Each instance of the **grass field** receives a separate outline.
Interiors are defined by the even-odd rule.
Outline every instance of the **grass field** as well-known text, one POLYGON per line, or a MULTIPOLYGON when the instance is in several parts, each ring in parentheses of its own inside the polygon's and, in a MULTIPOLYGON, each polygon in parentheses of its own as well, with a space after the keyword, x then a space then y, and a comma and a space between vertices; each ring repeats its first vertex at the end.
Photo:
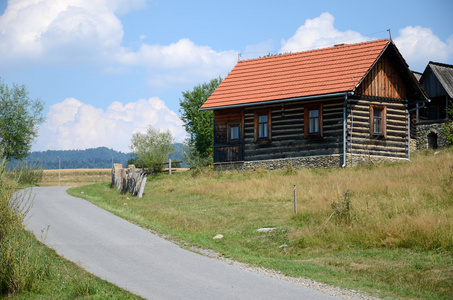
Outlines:
POLYGON ((74 187, 103 182, 110 182, 111 178, 111 169, 64 169, 60 170, 44 170, 43 178, 39 185, 40 186, 58 186, 59 180, 59 172, 60 174, 60 186, 72 186, 74 187))
POLYGON ((446 150, 436 155, 428 151, 415 154, 410 162, 375 165, 354 168, 325 170, 295 170, 290 167, 280 171, 232 172, 214 172, 209 168, 171 175, 161 174, 149 178, 144 197, 140 199, 120 194, 105 183, 71 189, 70 194, 84 198, 127 219, 190 244, 212 249, 230 258, 280 271, 287 275, 307 277, 329 284, 364 291, 376 296, 394 298, 451 299, 453 288, 453 150, 446 150), (297 186, 297 217, 293 213, 293 184, 297 186), (256 232, 261 227, 275 227, 274 231, 266 233, 256 232), (218 233, 225 237, 219 240, 212 239, 218 233))

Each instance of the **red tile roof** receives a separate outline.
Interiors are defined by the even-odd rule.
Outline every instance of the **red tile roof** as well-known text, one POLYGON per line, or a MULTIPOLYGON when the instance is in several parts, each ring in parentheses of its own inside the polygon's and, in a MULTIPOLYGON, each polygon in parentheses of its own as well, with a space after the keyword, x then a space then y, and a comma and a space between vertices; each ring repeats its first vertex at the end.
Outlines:
POLYGON ((347 44, 326 48, 290 54, 286 54, 269 57, 240 61, 237 64, 214 92, 200 108, 207 109, 236 105, 258 104, 266 101, 287 99, 352 91, 361 81, 390 42, 386 39, 354 44, 347 44))

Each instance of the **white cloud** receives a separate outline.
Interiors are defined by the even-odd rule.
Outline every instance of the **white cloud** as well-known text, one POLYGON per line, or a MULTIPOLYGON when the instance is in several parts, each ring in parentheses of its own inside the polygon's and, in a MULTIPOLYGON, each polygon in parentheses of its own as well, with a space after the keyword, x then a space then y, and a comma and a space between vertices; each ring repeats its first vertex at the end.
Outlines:
POLYGON ((117 56, 117 61, 124 65, 131 66, 143 66, 150 71, 150 77, 149 82, 153 85, 157 85, 161 86, 177 82, 180 83, 215 77, 221 74, 226 74, 235 64, 237 60, 237 51, 232 50, 228 51, 217 52, 210 47, 197 45, 188 39, 182 39, 167 46, 142 44, 137 52, 125 52, 117 56))
POLYGON ((117 17, 110 11, 104 10, 95 10, 91 11, 84 8, 70 6, 58 14, 41 35, 40 39, 41 45, 46 54, 55 57, 61 57, 65 60, 70 57, 72 59, 80 57, 86 60, 92 57, 97 59, 112 50, 115 51, 120 45, 123 35, 123 31, 121 23, 117 17))
MULTIPOLYGON (((419 71, 423 71, 429 61, 435 61, 448 63, 453 55, 453 35, 448 38, 445 42, 435 35, 430 28, 425 28, 418 26, 407 26, 399 31, 399 36, 393 39, 395 43, 411 69, 419 71)), ((304 25, 300 26, 294 35, 287 40, 282 40, 282 46, 279 52, 295 52, 332 46, 338 43, 356 43, 370 40, 370 38, 363 36, 359 33, 351 30, 345 31, 340 31, 334 27, 334 16, 326 12, 313 19, 307 19, 304 25)))
POLYGON ((430 28, 425 28, 418 26, 408 26, 399 31, 399 36, 393 40, 403 56, 406 60, 410 68, 422 72, 429 61, 448 62, 449 58, 453 55, 453 35, 445 42, 441 41, 432 31, 430 28))
POLYGON ((93 61, 100 58, 98 54, 105 55, 105 53, 119 48, 123 35, 122 25, 115 13, 123 13, 143 6, 146 0, 99 0, 95 1, 87 0, 10 0, 4 13, 0 18, 0 62, 14 61, 19 63, 25 59, 34 62, 73 61, 76 56, 86 59, 94 56, 93 61))
POLYGON ((99 64, 106 73, 118 73, 131 67, 146 68, 149 77, 147 82, 163 86, 171 86, 176 82, 195 82, 226 74, 234 65, 237 59, 237 51, 216 51, 208 46, 197 45, 188 39, 182 39, 168 45, 151 45, 143 42, 147 36, 140 36, 141 46, 138 51, 134 51, 121 45, 124 34, 122 23, 117 15, 143 6, 146 0, 24 0, 13 0, 8 3, 6 11, 0 18, 0 67, 8 67, 15 68, 28 66, 32 63, 39 64, 99 64))
POLYGON ((51 106, 46 121, 40 128, 37 142, 33 147, 33 151, 39 151, 51 149, 56 150, 85 149, 103 146, 125 152, 129 152, 130 141, 133 133, 139 131, 145 131, 149 125, 162 130, 170 130, 177 141, 183 141, 186 137, 182 122, 174 112, 167 108, 164 102, 158 98, 141 99, 124 105, 119 102, 113 102, 105 111, 73 98, 68 98, 62 102, 51 106))
POLYGON ((282 40, 282 46, 280 50, 281 53, 302 51, 332 46, 339 43, 356 43, 365 41, 369 39, 357 32, 350 30, 342 32, 334 27, 334 16, 329 13, 325 12, 318 17, 313 19, 307 19, 304 25, 300 26, 292 37, 287 40, 282 40))

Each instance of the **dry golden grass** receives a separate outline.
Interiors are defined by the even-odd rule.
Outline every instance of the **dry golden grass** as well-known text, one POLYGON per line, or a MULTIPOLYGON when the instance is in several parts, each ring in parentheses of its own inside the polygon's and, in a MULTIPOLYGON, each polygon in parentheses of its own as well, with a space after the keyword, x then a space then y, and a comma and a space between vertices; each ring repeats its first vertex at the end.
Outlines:
POLYGON ((414 298, 449 299, 453 290, 453 148, 434 155, 433 151, 416 153, 410 162, 374 165, 343 169, 289 170, 244 172, 234 171, 216 172, 211 169, 199 169, 170 176, 163 174, 149 177, 143 199, 121 195, 107 184, 102 184, 73 189, 69 193, 89 199, 100 206, 137 223, 205 248, 210 248, 238 260, 280 270, 289 275, 306 276, 328 283, 362 289, 370 289, 379 296, 395 298, 414 298), (341 216, 345 190, 350 190, 350 210, 348 219, 341 216), (293 214, 293 185, 297 185, 297 217, 293 214), (270 233, 257 233, 257 228, 275 226, 277 230, 270 233), (213 241, 213 236, 220 233, 224 236, 223 240, 213 241), (340 212, 334 215, 334 207, 340 212))
MULTIPOLYGON (((63 186, 74 186, 72 187, 87 185, 97 183, 106 182, 110 182, 111 178, 111 169, 62 169, 60 175, 60 185, 63 186)), ((59 182, 59 169, 55 170, 44 170, 43 178, 39 185, 42 186, 58 186, 59 182)))
POLYGON ((376 246, 419 247, 426 249, 453 249, 453 151, 449 151, 436 155, 426 155, 422 153, 415 155, 413 162, 390 164, 349 169, 317 170, 300 170, 293 174, 273 172, 261 178, 255 174, 245 175, 241 180, 236 172, 225 172, 221 175, 214 173, 210 176, 203 176, 191 182, 188 188, 192 193, 205 197, 224 201, 259 202, 263 210, 263 204, 271 204, 269 214, 275 224, 284 225, 292 212, 292 197, 293 185, 297 186, 297 201, 302 227, 292 229, 296 235, 304 236, 308 244, 320 246, 317 241, 321 235, 325 239, 340 240, 347 245, 351 243, 369 247, 376 246), (343 202, 343 194, 350 189, 350 208, 351 225, 337 226, 340 221, 337 215, 322 228, 318 230, 321 225, 333 213, 332 202, 343 202), (311 223, 303 221, 303 216, 310 216, 311 223))

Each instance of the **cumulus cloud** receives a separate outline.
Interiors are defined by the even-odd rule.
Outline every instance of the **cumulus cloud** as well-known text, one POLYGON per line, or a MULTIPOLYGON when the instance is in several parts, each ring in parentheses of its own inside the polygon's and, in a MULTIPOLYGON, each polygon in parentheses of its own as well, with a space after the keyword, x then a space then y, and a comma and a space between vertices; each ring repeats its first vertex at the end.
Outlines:
POLYGON ((303 25, 299 27, 294 35, 287 40, 282 39, 282 46, 280 50, 281 53, 302 51, 332 46, 339 43, 356 43, 368 40, 368 38, 361 35, 360 33, 350 30, 342 32, 335 28, 334 25, 335 17, 329 13, 325 12, 318 17, 313 19, 307 19, 303 25))
POLYGON ((74 98, 68 98, 62 102, 51 106, 46 121, 40 128, 37 142, 33 147, 33 151, 39 151, 51 149, 56 150, 83 149, 104 146, 128 153, 131 137, 134 132, 144 132, 148 126, 163 130, 169 130, 177 141, 183 141, 186 136, 182 122, 176 114, 168 108, 163 101, 158 98, 141 99, 124 105, 119 102, 114 102, 105 110, 93 106, 82 102, 74 98))
POLYGON ((10 67, 16 69, 21 66, 26 66, 31 63, 40 64, 99 64, 106 73, 117 72, 133 67, 146 68, 149 77, 148 82, 153 85, 165 85, 170 86, 177 81, 193 82, 227 73, 234 65, 237 59, 237 51, 216 51, 208 46, 197 45, 188 39, 182 39, 168 45, 152 45, 144 43, 145 35, 139 36, 142 44, 137 52, 122 46, 124 32, 123 27, 118 15, 143 6, 146 0, 32 0, 11 0, 5 12, 0 18, 0 67, 10 67))
POLYGON ((424 28, 420 26, 407 26, 399 31, 399 36, 394 39, 394 41, 398 48, 409 65, 413 70, 423 71, 429 61, 447 62, 453 54, 453 35, 445 42, 441 41, 432 31, 430 28, 424 28))
POLYGON ((122 64, 128 66, 143 66, 149 70, 151 75, 149 82, 153 85, 157 85, 161 86, 167 83, 193 81, 196 78, 202 79, 215 77, 228 71, 234 66, 237 60, 237 51, 232 50, 219 52, 214 50, 210 47, 197 45, 188 39, 182 39, 169 45, 156 45, 142 44, 137 52, 125 52, 118 55, 117 60, 122 64), (165 72, 155 72, 160 71, 165 70, 165 72))
MULTIPOLYGON (((419 71, 423 71, 429 61, 448 62, 453 55, 453 35, 449 37, 447 41, 443 41, 430 30, 432 29, 419 26, 407 26, 399 31, 399 36, 393 39, 411 69, 419 71)), ((303 25, 299 27, 294 35, 287 40, 282 40, 282 46, 279 52, 294 52, 333 46, 338 43, 357 43, 372 39, 352 30, 345 31, 341 31, 335 28, 334 23, 335 19, 333 15, 326 12, 313 19, 307 19, 303 25)))
POLYGON ((20 61, 25 59, 34 62, 51 62, 65 60, 73 60, 75 55, 82 56, 85 60, 95 55, 94 59, 99 59, 99 55, 119 48, 123 35, 122 25, 115 13, 123 13, 143 6, 146 0, 100 0, 96 1, 86 0, 30 0, 26 1, 18 0, 10 0, 4 13, 0 18, 0 56, 3 63, 13 60, 20 61))

